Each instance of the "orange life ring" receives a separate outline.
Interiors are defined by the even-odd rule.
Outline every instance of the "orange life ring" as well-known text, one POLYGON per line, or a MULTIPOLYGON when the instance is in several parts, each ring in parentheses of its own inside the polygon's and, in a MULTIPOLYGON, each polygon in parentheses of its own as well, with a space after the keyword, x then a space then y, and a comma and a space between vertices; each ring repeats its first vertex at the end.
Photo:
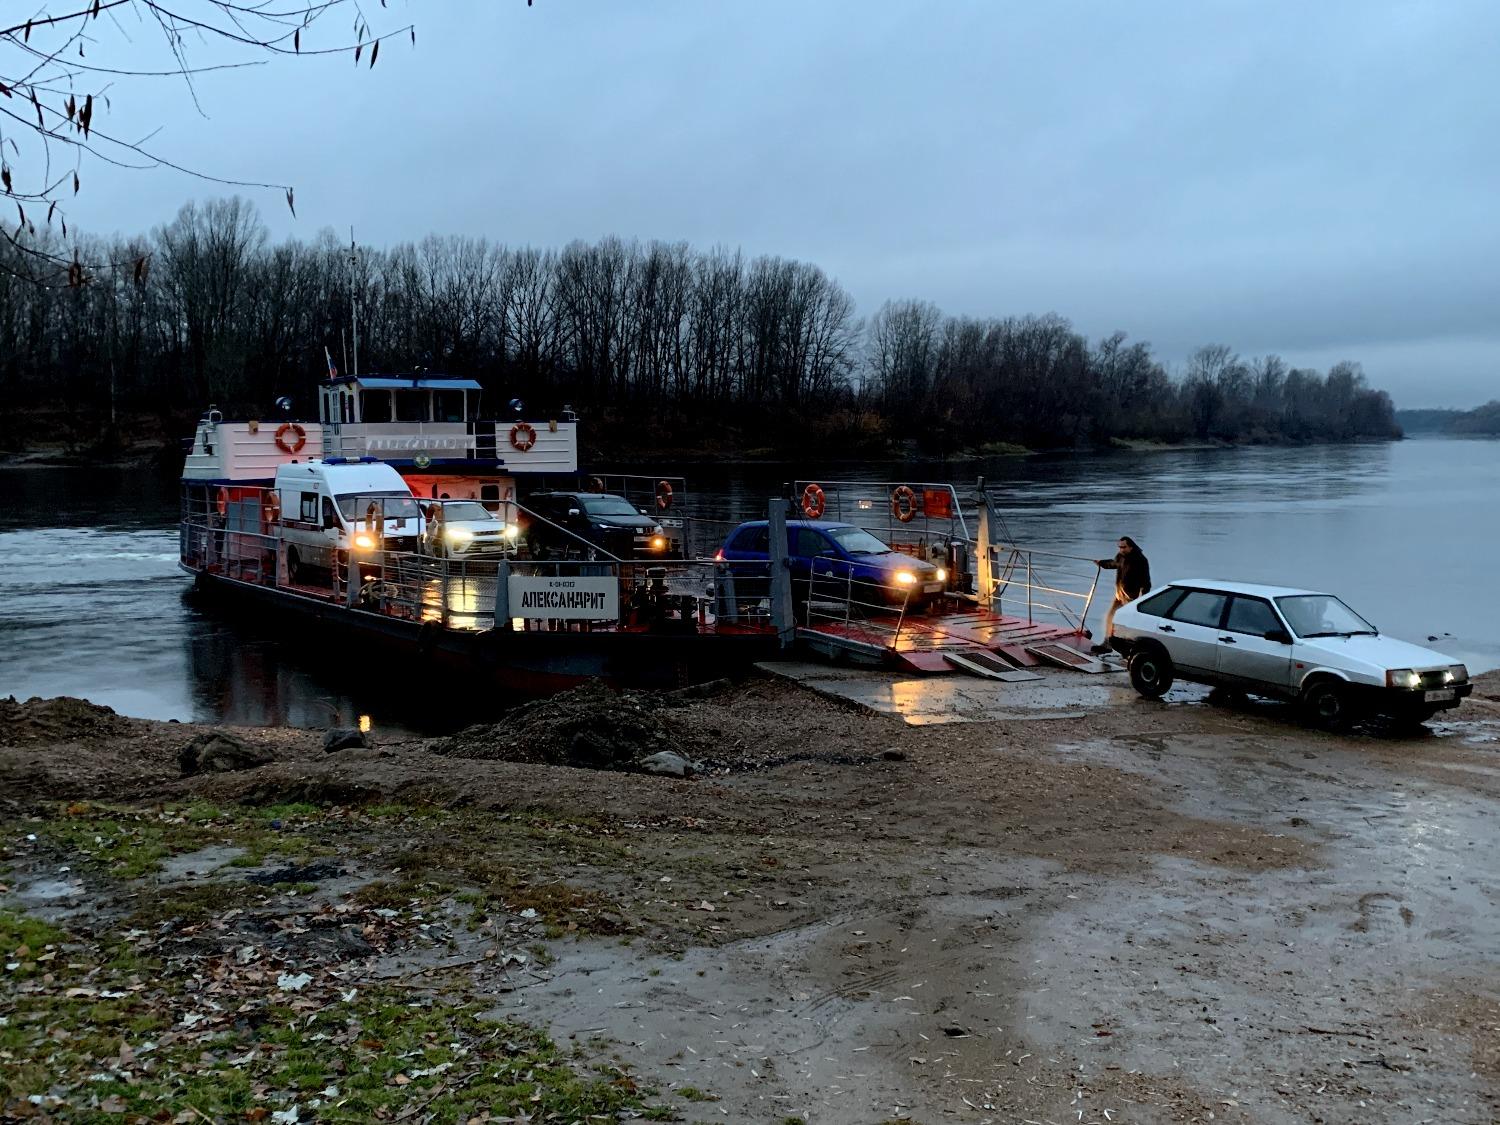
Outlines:
POLYGON ((915 493, 909 486, 900 485, 891 493, 891 513, 899 521, 903 523, 911 522, 917 511, 916 497, 915 493))
POLYGON ((306 431, 300 424, 288 422, 282 424, 277 430, 275 436, 275 445, 286 454, 295 454, 301 451, 306 445, 306 431), (289 433, 294 435, 294 440, 290 443, 285 439, 289 433))
POLYGON ((217 488, 216 503, 217 514, 222 518, 227 515, 228 499, 228 489, 223 487, 217 488))
POLYGON ((661 480, 656 485, 656 505, 659 510, 665 511, 671 508, 673 501, 673 489, 669 481, 661 480))
POLYGON ((511 445, 520 452, 527 452, 535 445, 537 438, 536 430, 529 423, 521 422, 512 427, 509 433, 509 440, 511 445))
POLYGON ((264 524, 273 525, 279 522, 281 514, 281 506, 278 492, 273 489, 264 493, 262 500, 262 517, 264 524))
POLYGON ((808 519, 815 520, 819 519, 826 509, 826 498, 824 490, 816 483, 807 485, 802 494, 801 501, 801 508, 804 514, 808 519))

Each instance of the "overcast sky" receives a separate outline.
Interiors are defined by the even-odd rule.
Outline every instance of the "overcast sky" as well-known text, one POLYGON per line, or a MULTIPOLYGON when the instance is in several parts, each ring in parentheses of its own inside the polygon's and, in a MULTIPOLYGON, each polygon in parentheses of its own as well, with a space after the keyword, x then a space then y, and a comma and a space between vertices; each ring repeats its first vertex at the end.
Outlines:
MULTIPOLYGON (((417 44, 387 43, 373 72, 344 58, 290 60, 199 80, 203 118, 185 104, 180 82, 116 88, 109 125, 121 133, 164 127, 151 143, 177 160, 227 176, 294 183, 299 215, 293 220, 275 193, 252 193, 276 236, 312 237, 326 225, 380 247, 438 231, 546 247, 612 234, 723 245, 812 261, 840 280, 869 315, 887 298, 925 297, 952 314, 1062 313, 1093 337, 1121 328, 1176 365, 1199 343, 1226 342, 1247 356, 1275 350, 1297 364, 1354 359, 1403 406, 1469 406, 1500 396, 1500 2, 1108 2, 685 0, 492 0, 368 8, 377 28, 417 23, 417 44)), ((146 230, 212 189, 171 172, 117 173, 94 167, 72 223, 97 232, 146 230)), ((348 23, 340 13, 314 27, 303 46, 335 42, 348 23)))

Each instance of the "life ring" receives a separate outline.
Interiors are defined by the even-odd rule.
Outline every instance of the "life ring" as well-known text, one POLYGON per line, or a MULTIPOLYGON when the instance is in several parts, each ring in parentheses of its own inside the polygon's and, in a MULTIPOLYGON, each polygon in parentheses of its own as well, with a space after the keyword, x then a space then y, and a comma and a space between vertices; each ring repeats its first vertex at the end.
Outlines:
POLYGON ((301 451, 306 445, 306 431, 301 425, 288 422, 282 424, 277 430, 275 436, 275 445, 286 454, 295 454, 301 451), (289 444, 286 438, 289 433, 295 436, 289 444))
POLYGON ((913 519, 917 511, 916 494, 909 486, 900 485, 891 493, 891 513, 899 522, 906 523, 913 519))
POLYGON ((262 520, 265 525, 272 526, 280 522, 281 506, 278 492, 273 489, 267 491, 262 497, 262 520))
POLYGON ((222 518, 226 517, 228 504, 228 489, 221 487, 216 490, 216 506, 217 514, 222 518))
POLYGON ((656 505, 659 510, 665 511, 671 508, 673 501, 673 489, 669 481, 659 480, 656 487, 656 505))
POLYGON ((816 483, 806 486, 801 497, 801 508, 804 514, 808 519, 815 520, 819 519, 826 509, 826 498, 824 490, 816 483))
POLYGON ((588 491, 602 494, 605 490, 605 483, 600 477, 594 476, 589 478, 588 482, 588 491))
POLYGON ((509 433, 509 440, 511 445, 520 452, 527 452, 535 445, 537 438, 536 430, 529 423, 521 422, 512 427, 509 433))

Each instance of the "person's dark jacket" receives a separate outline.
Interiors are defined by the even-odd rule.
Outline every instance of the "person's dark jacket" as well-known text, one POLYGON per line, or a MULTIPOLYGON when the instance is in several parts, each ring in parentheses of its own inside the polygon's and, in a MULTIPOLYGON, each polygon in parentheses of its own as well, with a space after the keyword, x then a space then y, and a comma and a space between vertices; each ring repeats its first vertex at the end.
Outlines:
POLYGON ((1133 601, 1147 593, 1151 588, 1149 561, 1137 546, 1129 552, 1121 552, 1112 559, 1098 560, 1098 565, 1104 569, 1116 571, 1116 598, 1126 601, 1133 601))

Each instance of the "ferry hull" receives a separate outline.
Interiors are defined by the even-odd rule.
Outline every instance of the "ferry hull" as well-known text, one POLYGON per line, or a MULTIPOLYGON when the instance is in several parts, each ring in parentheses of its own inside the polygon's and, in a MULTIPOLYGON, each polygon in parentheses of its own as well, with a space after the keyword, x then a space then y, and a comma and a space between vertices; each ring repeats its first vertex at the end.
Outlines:
POLYGON ((547 695, 593 680, 619 687, 672 689, 740 673, 759 661, 774 659, 780 654, 775 636, 766 634, 729 635, 621 632, 461 631, 345 607, 287 590, 262 586, 207 573, 197 573, 195 591, 200 599, 223 612, 249 616, 258 624, 272 625, 280 641, 306 646, 309 652, 335 659, 339 653, 357 654, 361 660, 378 655, 403 671, 526 695, 547 695))

